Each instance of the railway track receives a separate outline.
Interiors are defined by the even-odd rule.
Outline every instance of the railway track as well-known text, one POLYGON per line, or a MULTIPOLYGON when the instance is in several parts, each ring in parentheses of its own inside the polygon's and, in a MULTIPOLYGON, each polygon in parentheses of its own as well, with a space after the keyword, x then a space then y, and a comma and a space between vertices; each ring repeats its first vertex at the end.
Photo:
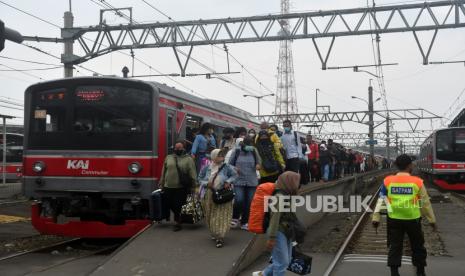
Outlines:
POLYGON ((119 239, 90 239, 77 238, 69 240, 14 254, 0 258, 0 265, 3 271, 7 272, 6 275, 27 275, 40 274, 75 261, 98 255, 108 255, 122 245, 125 240, 119 239))
MULTIPOLYGON (((385 215, 382 215, 379 227, 376 230, 371 224, 371 213, 366 209, 360 216, 347 237, 340 247, 332 261, 323 275, 328 276, 332 274, 339 262, 372 262, 387 263, 387 229, 385 215)), ((402 260, 403 265, 411 263, 411 258, 407 255, 410 255, 408 241, 404 239, 404 256, 402 260)), ((377 196, 374 196, 369 205, 372 210, 376 204, 377 196)), ((379 194, 379 189, 375 194, 379 194)))

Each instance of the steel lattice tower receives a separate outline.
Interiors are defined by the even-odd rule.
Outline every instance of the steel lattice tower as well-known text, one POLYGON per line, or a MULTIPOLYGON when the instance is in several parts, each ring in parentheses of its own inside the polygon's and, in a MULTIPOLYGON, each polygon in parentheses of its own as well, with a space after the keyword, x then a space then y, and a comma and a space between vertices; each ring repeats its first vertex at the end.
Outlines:
MULTIPOLYGON (((275 114, 279 115, 298 114, 294 74, 292 48, 292 40, 284 40, 280 41, 279 60, 278 69, 276 98, 275 109, 275 114)), ((289 13, 289 7, 290 5, 289 0, 281 0, 281 13, 285 14, 289 13)), ((283 27, 280 33, 290 34, 290 33, 288 20, 281 20, 280 23, 283 27)))

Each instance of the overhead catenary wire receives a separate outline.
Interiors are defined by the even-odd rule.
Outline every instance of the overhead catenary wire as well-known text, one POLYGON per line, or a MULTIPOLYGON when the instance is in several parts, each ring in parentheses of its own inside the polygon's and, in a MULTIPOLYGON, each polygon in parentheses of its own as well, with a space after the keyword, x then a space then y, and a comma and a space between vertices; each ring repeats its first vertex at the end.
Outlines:
POLYGON ((64 65, 57 64, 47 63, 35 61, 21 59, 8 57, 4 56, 0 56, 0 58, 5 59, 16 61, 18 61, 28 63, 41 65, 58 66, 62 66, 64 65))
POLYGON ((45 71, 49 70, 60 69, 64 67, 61 64, 60 66, 56 66, 43 68, 39 68, 21 69, 0 69, 0 72, 13 72, 11 71, 20 72, 37 71, 45 71))
MULTIPOLYGON (((229 78, 222 76, 218 76, 214 78, 217 78, 230 84, 243 91, 254 94, 256 95, 256 91, 251 91, 254 90, 250 88, 245 86, 243 87, 235 81, 229 78)), ((215 73, 215 70, 209 67, 196 59, 192 57, 190 57, 194 62, 205 69, 211 71, 209 72, 215 73)), ((111 4, 104 0, 100 0, 100 2, 106 6, 106 8, 115 9, 111 4)), ((153 67, 142 61, 136 58, 135 59, 141 62, 147 66, 149 66, 149 68, 154 69, 153 67)), ((187 57, 189 55, 183 51, 179 50, 178 50, 181 54, 187 57)), ((180 84, 180 82, 176 81, 172 78, 168 76, 164 76, 171 80, 176 82, 176 83, 180 84)), ((119 15, 121 16, 130 21, 130 17, 124 15, 119 15)), ((191 91, 204 97, 206 97, 200 94, 195 92, 191 88, 187 88, 191 91)), ((90 0, 94 3, 97 3, 93 0, 90 0)), ((158 73, 162 73, 160 71, 156 70, 158 73)), ((138 23, 135 19, 133 22, 138 23)), ((273 103, 267 102, 271 105, 273 103)), ((187 86, 183 85, 181 85, 185 87, 187 86)))
MULTIPOLYGON (((129 54, 122 52, 118 50, 116 52, 126 56, 128 56, 141 63, 149 68, 149 70, 153 70, 162 75, 165 75, 161 71, 153 67, 153 66, 138 58, 129 54)), ((168 76, 162 76, 177 84, 191 92, 205 98, 205 96, 197 92, 196 92, 191 88, 176 80, 175 79, 168 76)), ((101 0, 98 0, 101 2, 99 2, 95 0, 89 0, 102 8, 115 9, 115 7, 105 1, 101 0)), ((132 20, 127 15, 123 14, 116 10, 114 10, 114 11, 117 15, 126 19, 129 21, 132 20)))
POLYGON ((20 70, 10 66, 2 64, 0 64, 0 66, 3 66, 19 73, 21 73, 28 76, 33 77, 38 79, 43 80, 43 78, 39 76, 26 72, 20 70))
MULTIPOLYGON (((267 90, 271 93, 275 92, 269 88, 261 81, 251 72, 246 68, 246 66, 241 63, 234 55, 229 52, 228 51, 229 56, 239 65, 240 65, 243 70, 244 71, 250 75, 259 85, 267 90)), ((159 13, 167 18, 171 21, 174 21, 174 19, 166 13, 157 8, 146 0, 140 0, 150 7, 159 13)), ((222 51, 223 51, 223 49, 217 45, 211 45, 214 47, 222 51)), ((274 105, 273 103, 266 99, 262 99, 265 100, 263 101, 269 104, 274 105)), ((265 93, 261 91, 257 93, 264 95, 265 93)), ((210 68, 209 69, 212 73, 216 71, 210 68)), ((200 37, 197 33, 195 36, 200 37)), ((228 78, 223 77, 223 80, 228 78)), ((186 29, 188 28, 184 27, 182 28, 186 29)), ((184 55, 186 56, 185 52, 184 55)))
POLYGON ((2 99, 0 99, 0 102, 3 103, 9 104, 15 106, 24 107, 24 105, 19 103, 17 103, 10 101, 2 99))

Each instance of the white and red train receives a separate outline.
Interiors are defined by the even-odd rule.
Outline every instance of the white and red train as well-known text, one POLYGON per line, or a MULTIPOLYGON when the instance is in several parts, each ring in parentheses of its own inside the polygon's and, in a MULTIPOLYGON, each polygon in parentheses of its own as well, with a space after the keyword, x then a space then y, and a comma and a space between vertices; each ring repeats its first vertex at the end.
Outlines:
MULTIPOLYGON (((7 181, 12 182, 17 182, 21 180, 22 174, 22 167, 23 145, 23 135, 18 133, 6 133, 6 152, 5 173, 5 177, 7 181)), ((3 135, 4 134, 0 133, 0 154, 3 158, 3 135)), ((3 163, 0 158, 0 180, 3 176, 3 163)))
POLYGON ((427 175, 429 179, 442 189, 460 191, 465 191, 465 127, 456 127, 454 128, 447 128, 434 131, 423 143, 421 146, 419 157, 417 161, 417 166, 423 173, 427 175))
POLYGON ((154 210, 150 200, 151 192, 157 188, 164 158, 173 147, 176 140, 191 136, 191 130, 206 122, 215 126, 216 135, 220 138, 224 127, 236 127, 257 128, 258 124, 249 113, 222 102, 199 98, 159 83, 117 78, 85 77, 42 82, 31 86, 25 91, 25 107, 24 176, 24 191, 26 196, 37 199, 37 203, 32 206, 32 224, 40 233, 81 237, 131 237, 149 224, 154 210))

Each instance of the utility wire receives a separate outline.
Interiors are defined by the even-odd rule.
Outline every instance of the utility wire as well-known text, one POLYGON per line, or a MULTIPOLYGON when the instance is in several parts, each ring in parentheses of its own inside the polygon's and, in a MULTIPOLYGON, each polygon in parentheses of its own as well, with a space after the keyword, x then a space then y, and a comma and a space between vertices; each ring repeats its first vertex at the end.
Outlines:
POLYGON ((0 99, 0 102, 16 106, 22 107, 25 105, 17 103, 10 101, 2 99, 0 99))
POLYGON ((0 58, 23 62, 34 64, 44 65, 55 66, 62 66, 64 65, 56 64, 46 63, 34 61, 21 59, 13 58, 4 56, 0 56, 0 58))
POLYGON ((4 2, 0 0, 0 3, 5 5, 20 12, 32 17, 38 20, 56 27, 61 29, 62 28, 58 25, 49 21, 43 19, 30 13, 25 11, 21 9, 4 2))
POLYGON ((0 103, 0 107, 6 108, 10 109, 23 111, 24 109, 13 107, 8 106, 4 105, 1 105, 0 103))
POLYGON ((24 101, 17 99, 4 96, 0 96, 0 98, 3 98, 8 100, 15 101, 20 103, 24 101))
MULTIPOLYGON (((243 91, 253 93, 256 95, 256 93, 252 92, 250 88, 246 89, 238 84, 236 84, 234 80, 228 78, 223 76, 218 76, 220 77, 214 77, 220 79, 230 84, 243 91)), ((213 73, 216 71, 196 59, 192 57, 190 57, 193 61, 205 69, 206 69, 213 73)), ((107 6, 106 7, 111 9, 115 9, 115 7, 110 4, 106 1, 104 0, 100 0, 101 4, 102 3, 107 6)), ((179 82, 174 80, 173 78, 166 76, 169 79, 176 82, 177 83, 188 89, 194 93, 196 93, 192 89, 187 87, 179 82)), ((182 50, 178 50, 181 54, 187 57, 189 55, 182 50)), ((150 68, 153 69, 153 67, 142 61, 135 58, 137 60, 141 62, 150 68)), ((129 20, 131 19, 129 17, 124 15, 119 15, 129 20)), ((197 93, 203 97, 205 97, 205 96, 198 93, 197 93)), ((133 22, 138 23, 135 19, 133 22)), ((156 71, 162 74, 162 73, 157 70, 154 71, 156 71)), ((91 0, 91 1, 95 3, 95 1, 91 0)), ((123 53, 127 56, 128 54, 123 53)))
POLYGON ((26 72, 22 71, 7 65, 1 64, 0 65, 1 66, 3 66, 10 69, 14 71, 16 71, 25 75, 27 75, 31 77, 37 78, 41 80, 43 80, 43 78, 39 76, 26 72))
MULTIPOLYGON (((240 65, 243 70, 244 71, 250 75, 258 84, 267 90, 272 93, 274 93, 274 91, 269 88, 252 73, 232 54, 229 51, 229 55, 234 61, 240 65)), ((162 15, 169 19, 169 20, 174 22, 174 19, 171 17, 166 13, 157 8, 146 0, 140 0, 150 7, 162 15)), ((223 49, 217 45, 211 45, 214 47, 218 49, 223 51, 223 49)), ((264 101, 272 105, 274 105, 268 100, 264 99, 264 101)), ((265 94, 264 92, 260 91, 259 93, 263 95, 265 94)), ((183 26, 184 29, 189 30, 187 27, 183 26)), ((200 37, 197 33, 195 36, 200 37)), ((214 72, 214 70, 210 68, 211 71, 214 72)))
MULTIPOLYGON (((61 30, 61 26, 58 25, 48 20, 46 20, 31 13, 11 5, 0 0, 0 3, 5 5, 22 13, 48 24, 57 28, 61 30)), ((24 43, 19 44, 30 48, 55 58, 61 60, 61 58, 57 56, 47 52, 41 49, 31 45, 24 43)), ((92 72, 96 74, 101 75, 103 75, 93 70, 87 68, 81 65, 74 65, 85 70, 92 72)), ((88 40, 90 39, 84 38, 88 40)))
POLYGON ((6 70, 4 69, 0 69, 0 71, 7 72, 15 71, 18 72, 38 71, 43 71, 56 69, 63 68, 63 66, 53 66, 55 67, 40 68, 22 69, 10 69, 6 70))

